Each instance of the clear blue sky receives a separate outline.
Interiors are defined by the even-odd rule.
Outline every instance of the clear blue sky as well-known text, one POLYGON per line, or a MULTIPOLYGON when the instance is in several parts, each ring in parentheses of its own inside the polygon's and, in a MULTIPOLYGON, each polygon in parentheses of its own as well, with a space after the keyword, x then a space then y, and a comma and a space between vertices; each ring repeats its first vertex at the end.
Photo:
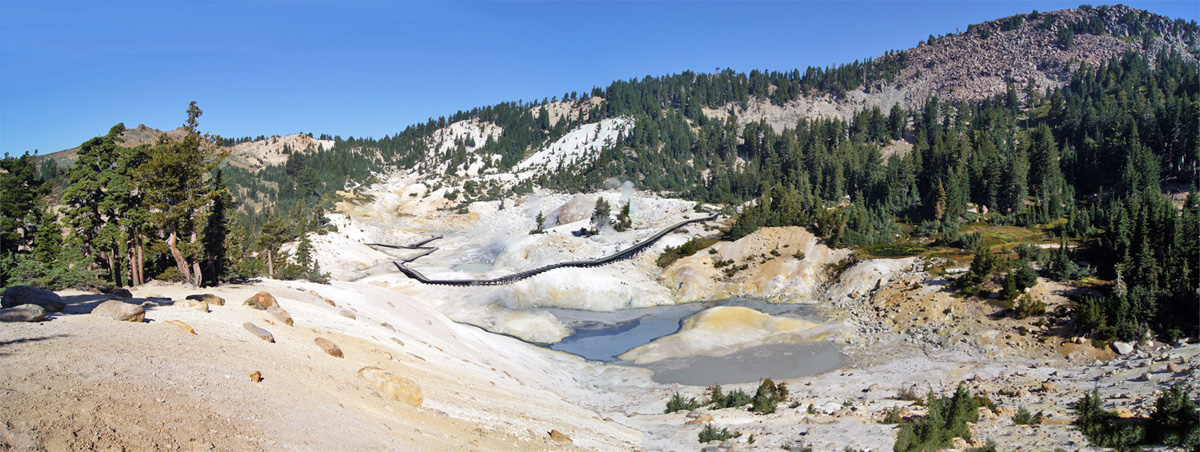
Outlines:
MULTIPOLYGON (((205 112, 200 129, 230 137, 298 133, 382 137, 426 119, 505 101, 539 99, 608 85, 613 80, 685 71, 710 72, 716 68, 784 70, 849 62, 912 46, 929 35, 965 30, 968 25, 1018 13, 1074 8, 1081 2, 987 2, 617 1, 500 1, 266 0, 114 1, 6 0, 0 3, 0 152, 14 154, 39 149, 43 154, 73 147, 123 121, 130 129, 141 123, 164 130, 183 124, 188 101, 195 100, 205 112)), ((1200 20, 1200 3, 1190 0, 1125 3, 1173 18, 1200 20)))

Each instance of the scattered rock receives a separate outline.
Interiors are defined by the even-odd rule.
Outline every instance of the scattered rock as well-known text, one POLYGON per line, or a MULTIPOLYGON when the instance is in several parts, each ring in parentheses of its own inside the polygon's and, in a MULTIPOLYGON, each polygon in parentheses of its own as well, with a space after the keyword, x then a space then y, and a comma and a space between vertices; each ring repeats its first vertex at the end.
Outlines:
POLYGON ((1133 350, 1132 344, 1117 341, 1112 343, 1112 348, 1119 354, 1123 355, 1131 353, 1133 350))
POLYGON ((549 433, 549 437, 553 440, 559 442, 563 442, 569 444, 574 444, 571 438, 555 429, 552 429, 549 433))
POLYGON ((384 322, 379 325, 391 331, 396 332, 396 330, 393 326, 386 322, 384 322))
POLYGON ((273 343, 275 342, 273 334, 268 331, 249 322, 245 322, 243 326, 246 330, 266 341, 273 343))
POLYGON ((262 375, 260 371, 254 371, 248 375, 251 381, 257 383, 262 381, 262 375))
POLYGON ((133 294, 128 289, 120 288, 115 290, 111 295, 122 298, 134 298, 133 294))
POLYGON ((93 308, 91 314, 110 318, 119 321, 140 322, 144 322, 145 311, 143 307, 139 305, 124 302, 117 300, 109 300, 93 308))
POLYGON ((181 321, 177 320, 168 320, 163 323, 173 325, 186 331, 192 334, 196 334, 193 328, 181 321))
POLYGON ((269 293, 265 291, 260 291, 243 303, 255 309, 264 310, 271 306, 278 306, 276 299, 269 293))
POLYGON ((187 299, 180 303, 179 302, 179 306, 187 308, 190 308, 206 313, 210 312, 209 307, 209 303, 205 301, 193 299, 187 299))
POLYGON ((186 297, 187 300, 193 300, 202 301, 212 305, 224 306, 225 300, 221 297, 217 296, 213 294, 193 294, 186 297))
POLYGON ((290 314, 286 311, 276 305, 267 307, 266 311, 273 316, 278 320, 283 323, 289 326, 293 326, 294 322, 290 314))
POLYGON ((66 306, 59 295, 46 290, 24 285, 17 285, 8 288, 0 298, 0 307, 5 308, 9 308, 25 304, 33 304, 41 306, 46 312, 61 312, 66 306))
POLYGON ((335 357, 342 358, 343 354, 342 350, 333 342, 321 337, 314 338, 314 343, 322 349, 326 353, 330 355, 335 357))
POLYGON ((390 338, 399 345, 402 346, 404 346, 405 345, 403 341, 398 338, 394 337, 390 338))
POLYGON ((339 314, 345 317, 352 319, 356 319, 356 315, 354 312, 344 309, 343 309, 339 311, 339 314))
POLYGON ((1143 381, 1149 382, 1154 381, 1154 376, 1152 371, 1147 371, 1141 375, 1140 379, 1143 381))
POLYGON ((409 406, 420 407, 423 402, 423 397, 421 389, 417 384, 406 378, 394 374, 378 367, 369 366, 361 368, 358 372, 359 377, 364 380, 383 397, 409 406))
POLYGON ((46 311, 42 306, 35 304, 24 304, 4 309, 0 309, 0 322, 36 322, 44 320, 46 316, 46 311))
POLYGON ((1178 373, 1182 371, 1182 369, 1178 364, 1174 363, 1168 363, 1166 367, 1167 371, 1173 374, 1178 373))
POLYGON ((1051 382, 1045 382, 1041 384, 1041 392, 1046 393, 1052 393, 1057 392, 1057 388, 1055 384, 1051 382))

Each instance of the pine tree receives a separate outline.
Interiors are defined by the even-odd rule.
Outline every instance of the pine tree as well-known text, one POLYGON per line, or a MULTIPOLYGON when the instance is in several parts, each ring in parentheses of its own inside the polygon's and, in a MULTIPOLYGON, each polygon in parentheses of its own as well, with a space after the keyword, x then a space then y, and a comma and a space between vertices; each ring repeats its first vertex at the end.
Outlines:
POLYGON ((623 232, 629 229, 631 225, 630 201, 627 201, 622 207, 622 208, 618 215, 616 223, 614 225, 614 229, 619 232, 623 232))
POLYGON ((216 146, 211 136, 201 134, 198 129, 198 119, 203 113, 193 100, 187 111, 188 118, 184 125, 185 134, 180 140, 172 140, 164 134, 160 136, 157 144, 149 153, 149 159, 137 169, 138 186, 145 194, 146 203, 151 209, 154 224, 166 234, 166 244, 180 274, 186 283, 193 286, 200 286, 199 240, 200 226, 206 218, 210 205, 217 192, 211 189, 205 178, 227 153, 216 146), (180 245, 181 239, 188 241, 180 245))

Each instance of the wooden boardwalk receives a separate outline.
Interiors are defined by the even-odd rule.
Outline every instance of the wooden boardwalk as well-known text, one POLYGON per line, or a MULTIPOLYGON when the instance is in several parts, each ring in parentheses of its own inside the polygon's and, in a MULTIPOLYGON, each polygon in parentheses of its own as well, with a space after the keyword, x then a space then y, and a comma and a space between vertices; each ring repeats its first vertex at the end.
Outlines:
POLYGON ((604 257, 596 259, 556 263, 491 279, 429 279, 419 272, 408 267, 407 264, 432 253, 439 248, 425 245, 443 236, 434 236, 428 239, 409 245, 392 245, 376 243, 366 243, 370 245, 399 249, 423 250, 423 252, 408 258, 393 261, 401 273, 424 284, 458 286, 487 286, 508 284, 526 279, 541 273, 560 268, 576 267, 587 268, 605 265, 632 257, 641 252, 666 235, 692 223, 716 220, 719 216, 715 214, 707 217, 685 220, 664 229, 649 238, 630 247, 604 257))

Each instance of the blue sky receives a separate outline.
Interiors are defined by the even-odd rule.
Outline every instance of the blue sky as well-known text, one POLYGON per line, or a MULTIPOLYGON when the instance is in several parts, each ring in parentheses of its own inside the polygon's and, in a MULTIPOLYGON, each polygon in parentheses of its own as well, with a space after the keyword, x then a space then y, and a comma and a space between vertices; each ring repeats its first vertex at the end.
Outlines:
MULTIPOLYGON (((927 36, 965 30, 967 25, 1019 13, 1074 8, 1081 2, 1016 2, 654 1, 485 1, 281 0, 99 1, 0 1, 0 153, 17 154, 38 149, 42 154, 73 147, 123 121, 130 129, 141 123, 164 130, 182 125, 188 102, 195 100, 204 111, 200 129, 229 137, 298 133, 380 137, 402 131, 407 125, 470 108, 506 101, 539 99, 608 85, 612 80, 720 68, 782 70, 843 63, 913 46, 927 36)), ((1195 0, 1131 2, 1125 4, 1175 18, 1200 21, 1200 7, 1195 0)))

